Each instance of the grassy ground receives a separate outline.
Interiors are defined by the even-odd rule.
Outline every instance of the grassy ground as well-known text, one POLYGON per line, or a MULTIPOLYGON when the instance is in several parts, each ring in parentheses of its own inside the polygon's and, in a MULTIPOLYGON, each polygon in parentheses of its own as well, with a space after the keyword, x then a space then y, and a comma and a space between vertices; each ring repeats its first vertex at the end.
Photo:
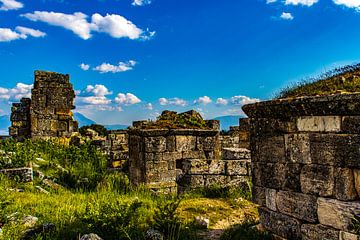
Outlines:
POLYGON ((320 96, 333 94, 340 93, 351 93, 360 92, 360 64, 348 66, 338 68, 317 77, 308 79, 294 84, 280 91, 277 98, 289 98, 307 96, 320 96))

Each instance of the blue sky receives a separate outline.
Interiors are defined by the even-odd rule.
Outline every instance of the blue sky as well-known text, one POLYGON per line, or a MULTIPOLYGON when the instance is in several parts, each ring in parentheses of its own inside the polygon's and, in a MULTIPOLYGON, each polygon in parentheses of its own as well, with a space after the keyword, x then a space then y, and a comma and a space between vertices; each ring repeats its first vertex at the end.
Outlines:
POLYGON ((195 109, 201 112, 205 118, 213 118, 218 116, 242 114, 241 106, 247 103, 272 98, 279 89, 307 76, 313 76, 340 65, 358 62, 360 58, 360 0, 180 0, 0 0, 0 115, 9 114, 11 103, 24 96, 29 96, 35 69, 69 73, 77 93, 76 110, 102 124, 129 124, 133 120, 153 118, 166 109, 181 111, 195 109))

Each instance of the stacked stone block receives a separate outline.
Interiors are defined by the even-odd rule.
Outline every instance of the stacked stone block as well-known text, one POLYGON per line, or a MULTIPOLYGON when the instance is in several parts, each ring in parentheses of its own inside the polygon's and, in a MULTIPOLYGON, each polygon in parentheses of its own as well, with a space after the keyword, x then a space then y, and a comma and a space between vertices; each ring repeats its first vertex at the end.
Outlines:
POLYGON ((360 218, 360 100, 360 94, 346 94, 321 97, 309 97, 269 101, 244 106, 243 109, 250 118, 251 126, 250 140, 252 161, 253 197, 254 202, 260 205, 260 220, 263 226, 274 235, 276 239, 305 239, 309 240, 326 239, 330 240, 335 239, 345 240, 360 239, 355 229, 356 219, 360 218))
POLYGON ((249 122, 247 118, 240 118, 239 121, 239 126, 231 126, 228 134, 220 136, 222 149, 223 148, 245 148, 249 149, 249 131, 250 127, 249 122))
POLYGON ((10 135, 20 140, 22 140, 31 136, 31 132, 30 113, 31 99, 27 98, 22 98, 19 103, 14 103, 12 104, 11 115, 10 119, 12 123, 12 125, 9 129, 10 135))
POLYGON ((75 94, 68 73, 67 75, 52 72, 40 71, 35 71, 35 78, 34 87, 32 91, 31 101, 30 99, 23 98, 20 103, 13 104, 11 119, 12 123, 10 130, 10 135, 14 138, 20 140, 27 138, 40 138, 63 137, 70 137, 72 133, 77 131, 78 127, 77 122, 73 120, 73 115, 71 110, 75 108, 73 105, 75 94))
POLYGON ((211 130, 191 129, 151 129, 147 130, 137 129, 131 129, 129 132, 129 153, 130 179, 135 186, 143 183, 152 189, 164 192, 174 192, 188 188, 204 187, 216 184, 226 186, 233 183, 237 184, 248 180, 249 172, 249 163, 250 155, 249 150, 243 149, 226 149, 223 151, 224 159, 221 159, 221 146, 218 129, 211 130))
POLYGON ((123 167, 128 160, 129 158, 128 139, 128 135, 127 130, 111 130, 113 131, 109 131, 108 135, 107 140, 110 141, 110 154, 109 158, 111 165, 112 168, 119 168, 123 167))

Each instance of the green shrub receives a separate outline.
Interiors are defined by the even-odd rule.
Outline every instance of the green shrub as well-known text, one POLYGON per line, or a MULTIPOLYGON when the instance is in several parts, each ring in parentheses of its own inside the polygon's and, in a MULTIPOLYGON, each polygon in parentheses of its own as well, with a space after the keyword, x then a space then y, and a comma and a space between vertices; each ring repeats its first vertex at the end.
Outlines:
POLYGON ((98 124, 92 124, 90 125, 81 127, 80 129, 79 127, 79 131, 81 135, 85 135, 87 131, 87 129, 91 129, 95 131, 100 135, 98 136, 105 136, 105 138, 108 134, 108 130, 103 126, 98 124))

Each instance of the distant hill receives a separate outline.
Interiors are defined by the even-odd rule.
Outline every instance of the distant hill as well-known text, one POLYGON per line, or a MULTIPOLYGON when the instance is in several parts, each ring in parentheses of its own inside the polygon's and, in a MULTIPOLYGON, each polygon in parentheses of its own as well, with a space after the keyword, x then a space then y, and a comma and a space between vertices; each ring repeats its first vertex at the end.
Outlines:
POLYGON ((220 126, 221 130, 229 130, 230 126, 239 126, 239 118, 243 117, 241 116, 223 116, 215 118, 212 120, 220 120, 220 126))
POLYGON ((10 116, 8 115, 2 115, 4 116, 0 116, 0 135, 6 135, 10 134, 8 132, 8 128, 9 128, 11 124, 10 120, 10 116))
POLYGON ((75 112, 74 115, 74 119, 78 122, 79 126, 80 127, 89 125, 94 124, 96 124, 96 122, 88 118, 82 114, 78 112, 75 112))

